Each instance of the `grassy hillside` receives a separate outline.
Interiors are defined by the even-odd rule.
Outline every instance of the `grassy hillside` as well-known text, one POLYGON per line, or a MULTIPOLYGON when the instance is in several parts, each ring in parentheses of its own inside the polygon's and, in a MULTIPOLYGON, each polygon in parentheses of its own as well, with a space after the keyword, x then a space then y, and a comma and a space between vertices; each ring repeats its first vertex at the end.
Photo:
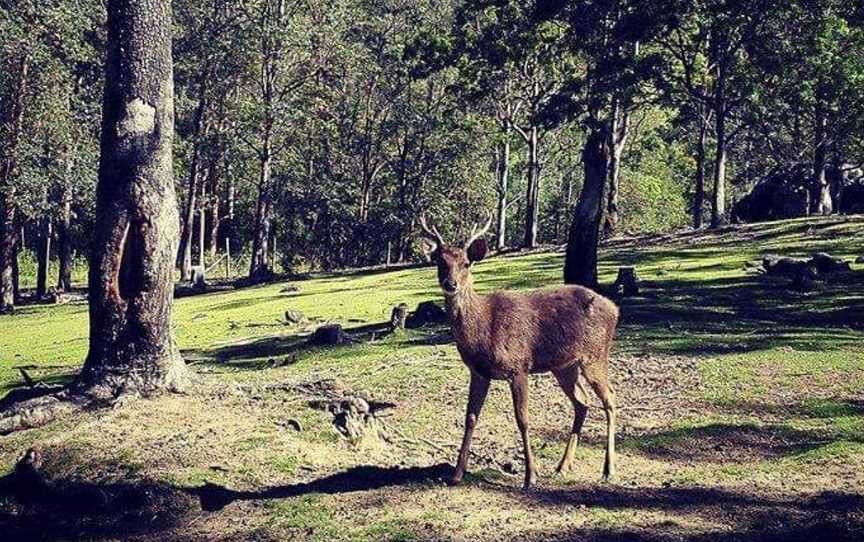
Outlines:
MULTIPOLYGON (((614 379, 622 406, 620 478, 612 484, 601 484, 603 415, 592 408, 576 471, 562 479, 551 476, 572 417, 570 406, 547 374, 532 379, 532 433, 542 472, 538 490, 522 493, 520 447, 506 385, 494 384, 475 437, 472 476, 466 485, 449 489, 440 482, 455 454, 461 431, 468 377, 445 326, 391 335, 369 332, 369 325, 386 320, 393 305, 440 298, 432 268, 322 276, 295 282, 300 291, 286 291, 285 283, 178 299, 175 320, 177 342, 201 377, 195 392, 151 401, 133 401, 113 409, 60 421, 47 427, 0 438, 0 470, 8 473, 23 450, 39 442, 54 477, 114 497, 121 487, 147 488, 152 498, 121 513, 107 513, 107 503, 73 513, 57 506, 57 535, 69 529, 90 538, 193 539, 198 538, 348 540, 614 538, 618 536, 656 540, 688 538, 741 539, 827 531, 852 538, 864 524, 861 510, 864 457, 864 282, 861 268, 802 293, 748 271, 744 263, 768 253, 803 255, 819 250, 852 260, 864 252, 864 217, 844 219, 797 220, 732 228, 725 231, 615 240, 602 250, 601 282, 611 282, 618 265, 634 265, 645 286, 641 295, 620 300, 623 318, 613 358, 614 379), (381 421, 386 438, 352 445, 334 429, 331 414, 309 407, 309 392, 324 382, 396 404, 381 421), (335 321, 355 330, 356 342, 339 348, 308 348, 304 337, 323 321, 335 321), (286 326, 283 314, 288 308, 302 311, 313 320, 309 325, 286 326), (145 510, 157 519, 139 524, 145 510)), ((0 396, 22 384, 18 365, 47 382, 63 382, 80 366, 87 349, 86 304, 32 306, 0 319, 0 396)), ((475 279, 480 290, 535 287, 560 283, 562 255, 549 253, 491 259, 476 266, 475 279)), ((0 523, 25 534, 37 520, 8 500, 0 502, 0 523)))

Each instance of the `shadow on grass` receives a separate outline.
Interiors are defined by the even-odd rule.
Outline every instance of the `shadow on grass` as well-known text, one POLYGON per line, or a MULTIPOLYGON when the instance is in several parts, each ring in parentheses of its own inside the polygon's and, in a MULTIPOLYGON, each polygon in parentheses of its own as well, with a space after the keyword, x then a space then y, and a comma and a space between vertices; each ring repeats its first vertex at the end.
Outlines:
POLYGON ((296 362, 301 357, 317 351, 329 351, 336 355, 346 355, 352 348, 368 342, 374 337, 382 337, 390 332, 388 321, 351 327, 344 330, 350 342, 340 345, 322 345, 314 343, 311 339, 311 332, 307 331, 292 335, 263 337, 240 343, 231 344, 208 350, 193 350, 183 351, 184 355, 217 365, 229 366, 233 368, 260 369, 268 365, 269 361, 279 358, 288 359, 290 363, 296 362))
POLYGON ((677 514, 676 518, 706 529, 694 531, 683 526, 677 521, 662 519, 653 524, 634 526, 631 516, 607 517, 600 526, 546 531, 519 538, 528 541, 577 541, 588 540, 597 542, 626 541, 759 542, 859 541, 864 533, 864 521, 860 513, 864 504, 864 497, 853 493, 825 492, 806 498, 767 497, 706 487, 654 488, 591 487, 580 490, 536 490, 526 494, 510 488, 499 489, 528 505, 567 509, 571 507, 599 508, 608 511, 652 510, 677 514))
POLYGON ((834 276, 830 282, 822 283, 816 291, 803 293, 790 289, 787 284, 760 277, 723 278, 694 281, 671 280, 649 283, 641 295, 620 300, 622 311, 622 335, 626 341, 645 343, 652 351, 683 355, 704 355, 762 350, 784 346, 799 346, 805 349, 836 349, 860 343, 864 322, 864 277, 860 272, 834 276))
POLYGON ((387 487, 440 482, 452 473, 453 467, 444 463, 426 467, 399 468, 395 467, 360 466, 310 482, 274 487, 253 491, 236 491, 214 484, 208 483, 202 486, 186 490, 191 494, 197 496, 200 500, 202 509, 209 511, 220 510, 232 502, 244 500, 259 500, 280 499, 305 495, 313 493, 338 494, 379 489, 387 487))
POLYGON ((132 537, 158 536, 161 540, 179 540, 174 532, 188 512, 196 507, 195 501, 183 492, 165 485, 147 482, 106 484, 63 480, 46 483, 43 479, 23 477, 20 473, 12 473, 0 479, 0 538, 5 541, 47 541, 113 539, 126 540, 132 537))
MULTIPOLYGON (((518 540, 586 540, 597 541, 630 540, 759 541, 766 540, 859 540, 864 527, 860 512, 864 506, 864 498, 859 494, 827 492, 803 498, 767 496, 708 487, 632 487, 582 485, 561 489, 536 488, 526 492, 505 484, 476 478, 473 484, 488 491, 497 492, 532 509, 541 507, 584 516, 588 525, 596 524, 595 509, 606 518, 598 526, 524 533, 518 536, 518 540), (615 513, 637 511, 660 512, 671 514, 691 527, 686 530, 679 522, 667 520, 634 528, 632 514, 619 520, 615 513), (706 532, 690 530, 693 525, 707 527, 706 532), (715 530, 718 524, 728 526, 723 530, 715 530)), ((262 501, 291 498, 316 493, 339 494, 413 485, 438 485, 453 471, 450 465, 438 464, 428 467, 407 468, 360 466, 307 483, 271 487, 249 491, 237 491, 211 484, 185 490, 200 499, 202 509, 216 512, 237 501, 262 501)), ((401 501, 400 496, 390 496, 401 501)), ((513 506, 505 502, 502 506, 513 506)))

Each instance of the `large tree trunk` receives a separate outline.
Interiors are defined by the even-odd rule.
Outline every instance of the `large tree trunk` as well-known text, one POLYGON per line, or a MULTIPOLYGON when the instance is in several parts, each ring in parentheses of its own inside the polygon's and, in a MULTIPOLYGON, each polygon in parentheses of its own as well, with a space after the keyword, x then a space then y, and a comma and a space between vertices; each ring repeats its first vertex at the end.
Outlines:
POLYGON ((828 180, 827 171, 828 162, 827 157, 828 152, 827 137, 827 120, 824 108, 820 101, 816 108, 815 130, 814 131, 816 144, 814 149, 813 178, 812 182, 814 197, 810 198, 813 203, 812 213, 822 215, 830 215, 833 211, 833 204, 830 184, 828 180))
POLYGON ((509 170, 510 150, 509 129, 505 133, 504 141, 500 145, 500 152, 498 158, 497 175, 498 179, 497 196, 498 194, 497 209, 496 248, 500 250, 506 247, 506 229, 508 202, 507 200, 509 180, 509 170))
POLYGON ((75 387, 95 397, 113 398, 125 392, 147 394, 160 390, 183 390, 189 384, 189 372, 172 337, 173 276, 178 237, 178 216, 172 169, 172 143, 174 131, 172 56, 172 16, 170 0, 108 0, 108 41, 96 215, 89 279, 90 335, 89 353, 75 387))
POLYGON ((610 159, 607 130, 594 128, 590 133, 583 149, 584 183, 575 211, 567 242, 564 271, 564 283, 569 284, 578 284, 591 288, 597 288, 597 255, 605 187, 610 159))
POLYGON ((528 182, 526 194, 526 217, 525 234, 523 244, 523 248, 536 248, 538 239, 539 204, 540 184, 540 171, 538 149, 539 143, 537 127, 532 127, 528 135, 527 143, 528 165, 528 182))
POLYGON ((7 141, 0 153, 0 192, 0 313, 13 312, 17 293, 17 254, 16 245, 17 231, 15 223, 15 196, 12 181, 16 165, 16 156, 23 126, 26 93, 29 80, 30 57, 25 54, 20 60, 17 86, 11 107, 2 112, 10 115, 7 124, 10 128, 7 141))
POLYGON ((605 217, 603 227, 604 235, 609 236, 615 233, 620 221, 619 190, 619 185, 621 162, 629 134, 630 122, 630 112, 621 106, 620 102, 616 100, 612 119, 610 148, 611 152, 609 168, 609 188, 606 199, 605 217))
POLYGON ((696 230, 703 228, 703 222, 705 191, 706 167, 706 149, 707 137, 710 119, 706 119, 702 111, 699 111, 699 133, 697 142, 696 157, 696 174, 694 191, 692 212, 693 226, 696 230))
POLYGON ((51 241, 53 233, 53 226, 50 218, 46 217, 42 220, 39 244, 37 250, 37 270, 36 299, 42 299, 47 293, 47 283, 50 263, 51 241))

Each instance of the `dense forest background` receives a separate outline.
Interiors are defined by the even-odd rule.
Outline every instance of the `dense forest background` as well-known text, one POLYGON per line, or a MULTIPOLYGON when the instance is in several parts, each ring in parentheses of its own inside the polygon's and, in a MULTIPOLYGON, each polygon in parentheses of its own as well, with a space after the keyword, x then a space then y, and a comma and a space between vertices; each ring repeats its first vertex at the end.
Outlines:
MULTIPOLYGON (((180 204, 181 240, 178 261, 181 277, 188 280, 193 265, 213 262, 230 247, 236 269, 254 276, 416 260, 419 216, 425 211, 451 237, 487 214, 494 214, 497 248, 527 248, 572 240, 581 202, 593 194, 602 200, 601 236, 723 225, 730 221, 864 211, 861 169, 864 153, 864 6, 841 0, 638 2, 522 2, 516 1, 178 0, 174 1, 176 122, 174 169, 180 204), (599 138, 608 152, 602 186, 585 188, 592 138, 599 138)), ((39 294, 55 284, 67 290, 85 265, 93 230, 103 84, 106 15, 100 2, 85 0, 1 0, 0 5, 0 142, 0 274, 5 284, 37 274, 39 294)))

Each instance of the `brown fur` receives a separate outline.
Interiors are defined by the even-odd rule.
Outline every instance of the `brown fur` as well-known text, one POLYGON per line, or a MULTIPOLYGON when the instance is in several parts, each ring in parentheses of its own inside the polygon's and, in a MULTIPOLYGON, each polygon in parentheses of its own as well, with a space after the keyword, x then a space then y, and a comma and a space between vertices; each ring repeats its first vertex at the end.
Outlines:
POLYGON ((523 440, 526 468, 525 487, 532 485, 536 477, 533 458, 528 438, 527 377, 529 373, 552 372, 575 408, 574 422, 564 455, 558 467, 559 472, 569 469, 587 412, 588 402, 582 380, 587 381, 600 398, 607 417, 607 445, 604 475, 608 478, 614 474, 614 432, 616 409, 614 394, 608 380, 608 358, 619 315, 618 309, 612 301, 584 287, 569 286, 526 292, 499 291, 488 295, 479 295, 474 291, 470 265, 486 255, 485 241, 479 238, 466 249, 438 246, 428 248, 437 265, 439 281, 444 291, 458 349, 463 360, 472 372, 465 432, 458 462, 452 481, 458 484, 466 469, 471 440, 491 379, 510 381, 517 421, 523 440))

